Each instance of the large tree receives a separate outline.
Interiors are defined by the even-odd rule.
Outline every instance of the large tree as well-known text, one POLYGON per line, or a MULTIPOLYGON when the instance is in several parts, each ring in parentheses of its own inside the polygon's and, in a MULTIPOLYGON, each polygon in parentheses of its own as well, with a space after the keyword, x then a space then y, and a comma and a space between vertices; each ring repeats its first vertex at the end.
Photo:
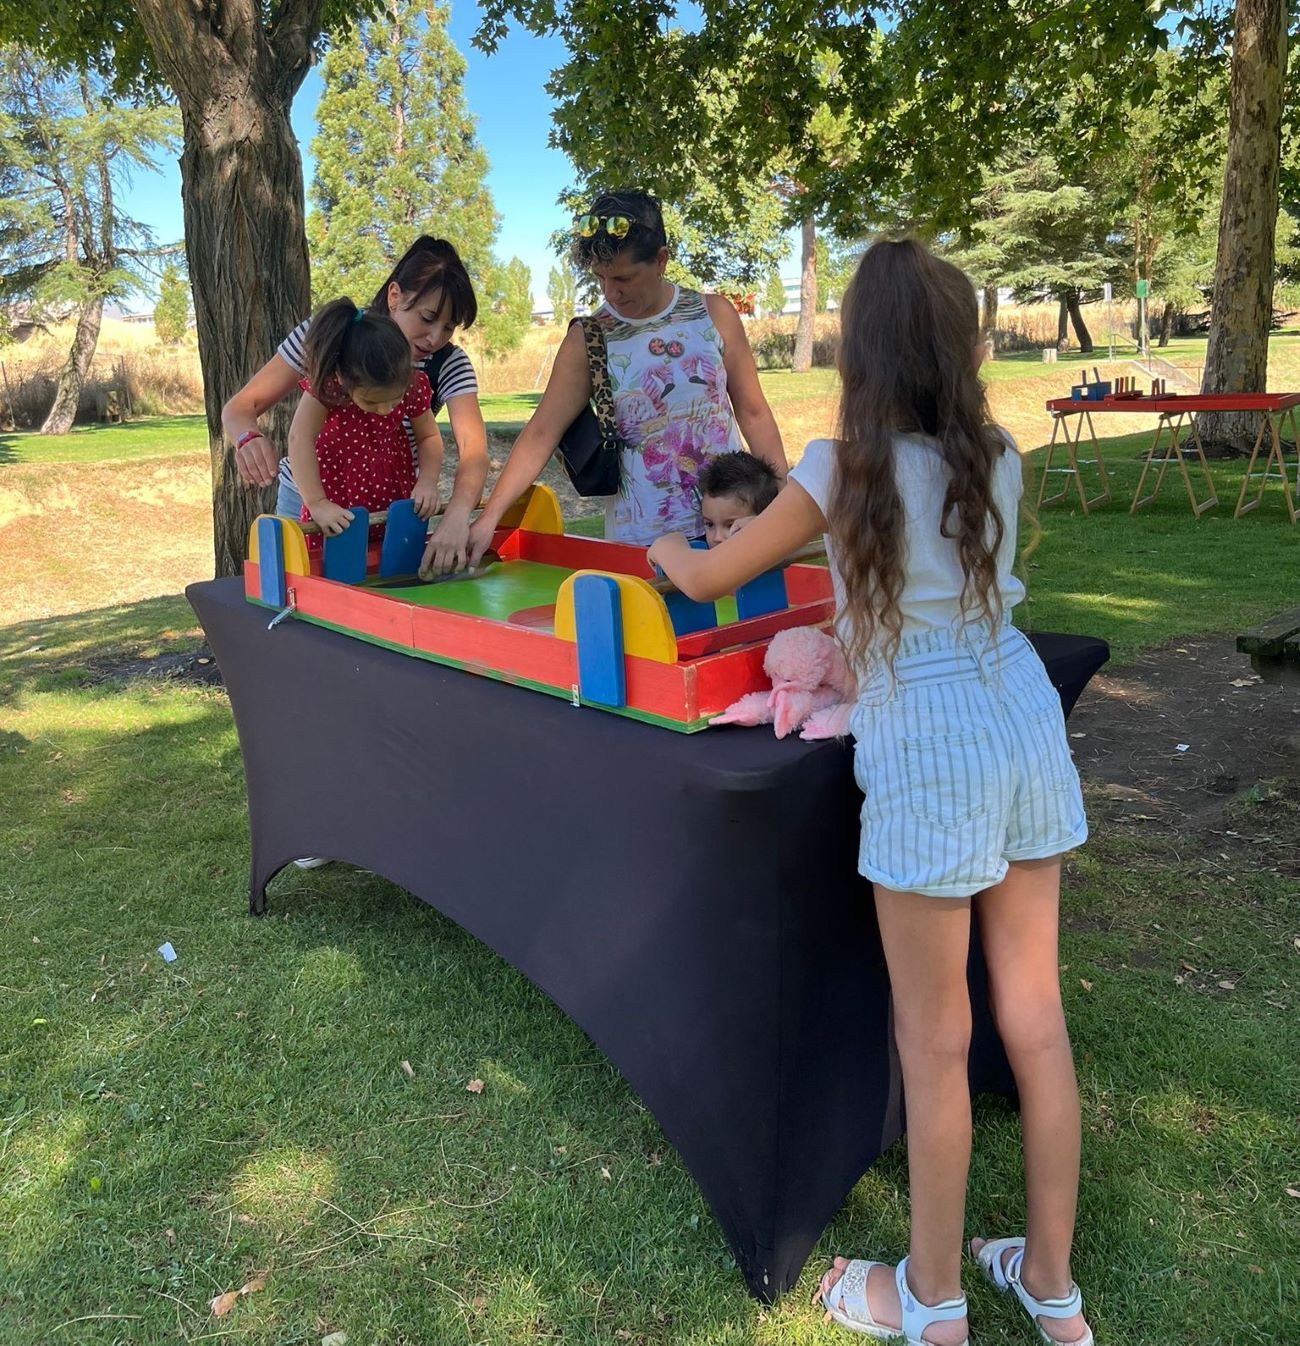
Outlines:
MULTIPOLYGON (((1202 386, 1203 392, 1263 391, 1266 386, 1269 335, 1272 321, 1275 235, 1279 206, 1279 188, 1288 13, 1284 0, 1237 0, 1233 33, 1226 164, 1220 214, 1210 333, 1202 386)), ((1254 437, 1257 417, 1239 413, 1201 417, 1201 439, 1222 447, 1248 449, 1254 437)))
MULTIPOLYGON (((212 460, 216 573, 235 573, 243 562, 248 525, 272 495, 242 489, 220 427, 220 407, 273 352, 281 338, 311 309, 300 152, 290 124, 290 107, 323 33, 370 7, 366 0, 74 0, 54 5, 33 4, 30 0, 0 0, 0 39, 20 42, 65 65, 101 69, 121 92, 174 95, 183 117, 183 150, 180 161, 186 246, 192 282, 212 460)), ((276 438, 286 438, 290 409, 282 406, 268 416, 276 438)))
POLYGON ((313 209, 307 223, 316 303, 344 294, 369 297, 416 234, 430 233, 453 240, 478 288, 487 289, 499 219, 485 181, 488 165, 463 95, 466 64, 447 34, 448 7, 406 0, 385 0, 376 18, 362 21, 332 45, 321 66, 323 90, 317 109, 318 133, 310 145, 316 167, 310 194, 313 209))
POLYGON ((97 345, 105 300, 123 296, 147 284, 146 273, 160 255, 147 228, 123 215, 114 198, 133 168, 152 169, 154 153, 173 144, 178 127, 170 108, 129 106, 107 97, 101 83, 85 72, 70 76, 16 45, 0 48, 0 166, 6 190, 0 205, 0 293, 27 301, 39 312, 71 315, 75 333, 57 378, 53 402, 41 428, 43 434, 60 435, 70 430, 97 345))
POLYGON ((977 220, 968 230, 966 245, 950 249, 953 259, 967 270, 978 285, 995 291, 998 285, 1010 287, 1018 300, 1031 302, 1051 299, 1059 304, 1058 342, 1067 339, 1067 323, 1072 323, 1082 353, 1091 353, 1094 344, 1081 312, 1081 303, 1100 296, 1104 282, 1121 283, 1125 260, 1110 203, 1087 182, 1069 181, 1050 152, 1032 146, 1004 154, 995 167, 986 171, 972 208, 977 220))

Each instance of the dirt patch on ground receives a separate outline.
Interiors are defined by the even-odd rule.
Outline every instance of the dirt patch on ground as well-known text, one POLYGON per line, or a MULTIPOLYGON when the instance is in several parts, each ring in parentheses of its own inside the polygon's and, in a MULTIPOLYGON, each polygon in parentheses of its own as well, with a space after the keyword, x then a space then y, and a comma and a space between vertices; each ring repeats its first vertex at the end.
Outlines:
POLYGON ((1070 718, 1071 744, 1082 776, 1090 785, 1092 823, 1154 832, 1226 852, 1245 851, 1241 862, 1289 875, 1300 874, 1300 687, 1281 678, 1282 669, 1255 670, 1248 657, 1237 652, 1233 636, 1182 640, 1151 651, 1114 673, 1104 670, 1093 679, 1070 718))
POLYGON ((90 660, 85 665, 85 681, 90 684, 102 684, 139 679, 222 687, 223 682, 219 667, 210 649, 205 645, 194 651, 171 652, 151 657, 128 657, 90 660))

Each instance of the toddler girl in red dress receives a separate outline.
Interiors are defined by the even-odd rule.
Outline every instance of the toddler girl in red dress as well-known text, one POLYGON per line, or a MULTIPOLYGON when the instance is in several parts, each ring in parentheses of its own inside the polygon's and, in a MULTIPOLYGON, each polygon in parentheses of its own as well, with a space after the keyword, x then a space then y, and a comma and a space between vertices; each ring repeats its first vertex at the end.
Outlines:
POLYGON ((439 506, 438 480, 444 446, 431 409, 431 388, 424 372, 413 372, 409 342, 395 322, 385 314, 359 308, 348 298, 328 302, 314 315, 304 342, 307 376, 300 384, 303 393, 289 433, 289 458, 303 498, 302 519, 318 523, 322 534, 308 537, 310 550, 319 550, 324 536, 341 533, 353 519, 352 509, 383 510, 399 498, 413 498, 418 516, 428 520, 439 506), (412 437, 419 465, 412 458, 412 437))

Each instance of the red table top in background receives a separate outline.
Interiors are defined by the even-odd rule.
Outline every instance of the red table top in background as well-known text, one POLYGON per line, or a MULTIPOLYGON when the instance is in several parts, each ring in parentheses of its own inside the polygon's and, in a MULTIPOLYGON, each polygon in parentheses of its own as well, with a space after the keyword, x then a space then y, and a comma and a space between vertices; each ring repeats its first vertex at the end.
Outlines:
POLYGON ((1123 397, 1110 396, 1100 400, 1065 398, 1049 399, 1045 408, 1054 413, 1074 413, 1086 411, 1104 413, 1230 412, 1234 411, 1278 413, 1300 406, 1300 393, 1208 394, 1164 394, 1159 396, 1123 397))

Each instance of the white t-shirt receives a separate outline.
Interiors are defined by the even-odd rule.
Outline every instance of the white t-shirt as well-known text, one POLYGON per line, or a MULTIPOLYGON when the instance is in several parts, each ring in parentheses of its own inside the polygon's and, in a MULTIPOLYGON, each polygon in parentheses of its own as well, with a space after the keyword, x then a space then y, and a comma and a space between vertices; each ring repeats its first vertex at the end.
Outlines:
MULTIPOLYGON (((899 436, 895 441, 895 476, 904 512, 904 580, 899 599, 903 638, 930 629, 957 631, 961 625, 960 597, 964 583, 956 539, 942 536, 940 515, 947 487, 947 469, 929 436, 899 436)), ((1018 508, 1023 489, 1020 457, 1010 436, 1003 431, 1008 447, 994 467, 993 497, 1003 520, 1004 535, 997 557, 997 583, 1005 613, 1024 599, 1024 585, 1012 572, 1016 548, 1018 508)), ((812 440, 790 475, 813 499, 825 515, 829 515, 835 468, 835 445, 830 439, 812 440)), ((843 588, 829 534, 826 543, 837 607, 843 610, 843 588)))

